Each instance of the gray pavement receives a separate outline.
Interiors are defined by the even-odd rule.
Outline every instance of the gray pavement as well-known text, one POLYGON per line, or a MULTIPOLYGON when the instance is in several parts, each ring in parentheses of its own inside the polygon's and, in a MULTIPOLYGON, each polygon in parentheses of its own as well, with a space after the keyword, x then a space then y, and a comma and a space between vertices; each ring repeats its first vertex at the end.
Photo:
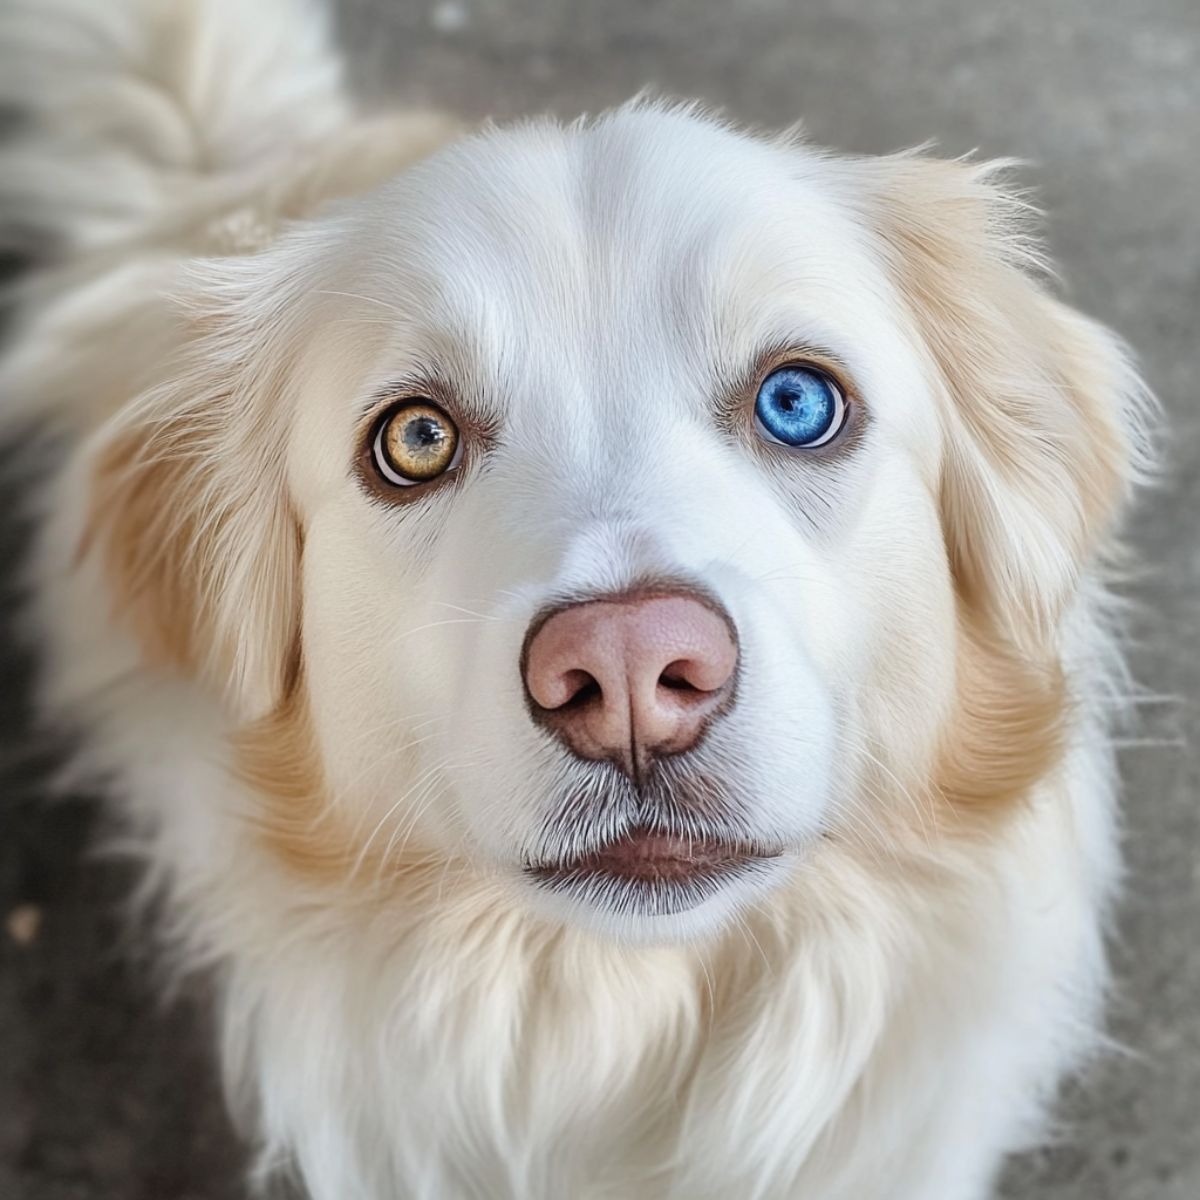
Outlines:
MULTIPOLYGON (((1194 749, 1200 729, 1200 412, 1195 401, 1200 364, 1200 9, 1199 0, 808 0, 587 0, 444 0, 436 4, 341 0, 340 25, 364 96, 436 103, 466 114, 505 117, 546 109, 567 115, 616 103, 648 83, 670 94, 702 97, 746 121, 777 126, 802 116, 813 139, 860 153, 896 149, 934 137, 948 155, 971 150, 1023 157, 1050 213, 1049 235, 1072 298, 1130 338, 1167 410, 1169 468, 1162 485, 1146 497, 1130 529, 1145 569, 1132 591, 1141 603, 1134 662, 1140 681, 1177 702, 1145 706, 1143 728, 1123 754, 1129 876, 1112 943, 1118 979, 1110 1029, 1120 1047, 1069 1091, 1053 1148, 1014 1165, 1004 1187, 1012 1200, 1200 1200, 1200 762, 1194 749)), ((128 880, 120 864, 95 862, 84 853, 94 816, 86 800, 48 808, 40 780, 52 755, 30 741, 23 700, 28 662, 8 637, 0 689, 0 1200, 227 1200, 238 1195, 239 1152, 227 1129, 210 1075, 200 1000, 160 1006, 146 970, 123 954, 116 905, 128 880)), ((6 575, 17 558, 21 532, 11 520, 0 545, 6 575)))

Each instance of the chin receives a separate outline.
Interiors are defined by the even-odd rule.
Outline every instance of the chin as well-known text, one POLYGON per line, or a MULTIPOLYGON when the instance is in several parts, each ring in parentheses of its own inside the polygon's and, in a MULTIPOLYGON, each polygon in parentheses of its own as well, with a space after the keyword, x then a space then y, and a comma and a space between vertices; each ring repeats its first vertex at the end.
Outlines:
POLYGON ((665 944, 694 942, 719 933, 786 879, 787 873, 795 868, 795 857, 779 848, 752 843, 662 834, 638 829, 595 850, 556 862, 525 865, 521 878, 530 895, 532 909, 554 924, 569 925, 630 944, 665 944))
POLYGON ((587 120, 466 129, 435 113, 361 114, 314 12, 287 0, 171 6, 15 0, 34 39, 4 48, 29 118, 0 151, 0 210, 17 228, 47 225, 64 258, 19 294, 16 332, 0 365, 5 428, 52 447, 36 484, 30 620, 40 639, 42 716, 78 733, 77 771, 96 782, 122 842, 141 853, 169 967, 184 981, 210 976, 222 1071, 257 1179, 285 1173, 314 1200, 431 1197, 980 1200, 1010 1152, 1038 1138, 1059 1084, 1101 1041, 1104 921, 1118 874, 1112 697, 1128 692, 1107 578, 1122 518, 1146 468, 1153 406, 1120 340, 1052 294, 1007 166, 923 156, 842 157, 792 138, 755 136, 691 107, 641 100, 587 120), (219 98, 192 83, 224 79, 219 98))

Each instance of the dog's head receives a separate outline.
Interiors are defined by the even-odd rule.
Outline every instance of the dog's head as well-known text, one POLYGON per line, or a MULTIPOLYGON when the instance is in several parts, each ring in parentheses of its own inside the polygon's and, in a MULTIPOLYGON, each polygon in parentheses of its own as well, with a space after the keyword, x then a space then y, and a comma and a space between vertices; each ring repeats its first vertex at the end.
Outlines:
POLYGON ((337 880, 452 860, 511 883, 550 915, 636 936, 673 937, 710 925, 799 868, 821 838, 882 839, 929 821, 985 819, 1018 801, 1057 759, 1064 719, 1061 632, 1082 569, 1105 537, 1131 471, 1130 412, 1140 389, 1112 339, 1041 289, 1019 227, 1022 206, 988 167, 915 158, 837 160, 786 140, 757 140, 688 113, 636 106, 584 126, 535 125, 473 137, 290 234, 263 254, 198 267, 187 361, 120 419, 97 454, 94 518, 119 600, 151 658, 217 686, 238 723, 237 765, 259 794, 266 841, 296 870, 337 880))

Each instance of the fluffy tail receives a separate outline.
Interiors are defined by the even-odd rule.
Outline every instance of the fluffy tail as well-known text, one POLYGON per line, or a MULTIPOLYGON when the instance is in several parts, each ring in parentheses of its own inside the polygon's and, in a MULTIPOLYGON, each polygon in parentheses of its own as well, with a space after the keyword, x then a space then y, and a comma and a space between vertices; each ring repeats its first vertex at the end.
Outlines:
POLYGON ((0 236, 9 252, 46 241, 69 261, 107 247, 195 226, 189 215, 195 208, 217 206, 263 175, 264 165, 285 162, 296 151, 346 122, 349 106, 342 92, 340 60, 331 49, 318 0, 6 0, 0 12, 0 108, 15 115, 15 128, 0 145, 0 236))

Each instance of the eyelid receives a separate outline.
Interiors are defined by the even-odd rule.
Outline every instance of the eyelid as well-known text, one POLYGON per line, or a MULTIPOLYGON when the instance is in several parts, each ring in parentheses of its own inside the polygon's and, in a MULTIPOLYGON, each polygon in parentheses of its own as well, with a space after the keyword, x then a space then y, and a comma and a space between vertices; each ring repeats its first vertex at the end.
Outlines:
POLYGON ((460 398, 460 390, 443 375, 435 371, 420 374, 408 374, 374 391, 363 406, 356 428, 358 443, 373 446, 376 427, 395 409, 407 403, 429 402, 444 412, 459 430, 460 438, 466 437, 477 450, 482 451, 494 445, 498 437, 499 419, 488 415, 481 404, 468 397, 460 398))
POLYGON ((857 407, 860 402, 849 368, 840 355, 810 343, 772 343, 747 362, 746 366, 726 377, 727 382, 721 390, 722 399, 720 405, 722 423, 727 424, 732 430, 743 426, 745 411, 752 412, 760 386, 770 374, 784 366, 793 365, 821 373, 837 386, 849 407, 857 407))
POLYGON ((754 396, 765 380, 776 371, 789 366, 812 371, 825 377, 836 387, 844 399, 849 403, 855 393, 850 381, 849 369, 841 358, 831 352, 810 347, 792 347, 763 354, 755 361, 753 390, 754 396))
POLYGON ((370 438, 373 445, 375 431, 384 424, 390 415, 405 405, 427 403, 442 410, 456 425, 460 425, 453 396, 444 385, 433 379, 421 379, 413 378, 398 382, 375 392, 363 406, 358 424, 361 440, 370 438))

